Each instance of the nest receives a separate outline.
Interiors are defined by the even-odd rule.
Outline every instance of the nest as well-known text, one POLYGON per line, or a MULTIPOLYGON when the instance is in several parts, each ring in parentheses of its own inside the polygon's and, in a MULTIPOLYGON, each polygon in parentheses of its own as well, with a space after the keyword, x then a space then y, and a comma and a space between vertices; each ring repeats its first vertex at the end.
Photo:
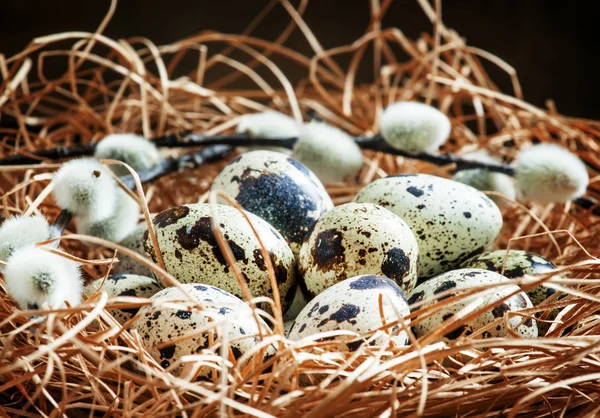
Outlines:
MULTIPOLYGON (((0 410, 4 416, 129 416, 133 417, 204 416, 460 416, 597 416, 600 412, 600 300, 598 220, 591 212, 569 204, 525 206, 512 201, 503 206, 505 224, 494 247, 530 250, 555 261, 561 274, 536 278, 568 295, 565 299, 548 301, 545 309, 562 308, 546 336, 538 339, 508 338, 481 339, 465 336, 451 344, 436 341, 435 335, 416 340, 408 347, 362 345, 356 352, 340 352, 338 341, 287 341, 278 327, 268 339, 280 346, 277 355, 267 363, 242 368, 218 348, 197 357, 219 371, 206 381, 188 381, 167 373, 146 354, 139 336, 118 325, 106 310, 118 301, 100 293, 74 308, 45 312, 45 321, 35 324, 4 292, 0 293, 0 410), (131 371, 130 362, 145 363, 146 376, 131 371), (308 385, 303 377, 313 374, 321 376, 308 385)), ((577 153, 588 165, 592 179, 587 195, 597 198, 599 122, 560 116, 552 107, 541 109, 524 102, 515 70, 496 56, 469 46, 439 19, 440 11, 419 0, 432 25, 432 32, 412 41, 395 28, 382 28, 380 22, 390 2, 372 2, 372 20, 364 35, 351 44, 324 50, 301 18, 307 2, 296 8, 282 0, 292 19, 276 42, 265 41, 251 36, 205 32, 169 45, 157 46, 147 39, 113 40, 101 34, 114 11, 115 1, 96 33, 66 32, 35 39, 20 53, 10 58, 0 57, 0 111, 13 126, 1 128, 0 156, 97 141, 110 132, 137 132, 149 138, 189 130, 210 135, 231 132, 240 115, 274 108, 300 119, 312 114, 357 136, 377 133, 380 113, 387 104, 399 100, 416 100, 432 104, 452 117, 452 135, 442 151, 460 154, 484 148, 510 162, 525 143, 557 142, 577 153), (293 30, 301 30, 314 49, 314 56, 305 56, 284 46, 293 30), (492 65, 504 70, 512 82, 513 92, 501 92, 483 68, 492 65), (354 83, 358 72, 368 66, 374 68, 375 78, 367 86, 354 83), (296 66, 306 76, 293 86, 280 67, 296 66), (241 91, 234 87, 241 77, 251 81, 256 87, 241 91), (193 73, 181 72, 182 61, 198 63, 193 73), (67 69, 52 79, 46 75, 47 67, 67 69)), ((59 164, 42 162, 36 165, 1 167, 2 215, 40 213, 52 220, 59 211, 49 195, 49 183, 59 164)), ((143 188, 149 212, 201 200, 224 161, 189 172, 171 175, 143 188)), ((366 164, 355 182, 327 186, 336 204, 347 203, 364 184, 393 173, 417 172, 449 177, 452 168, 366 151, 366 164)), ((89 280, 101 277, 110 270, 115 246, 87 247, 70 227, 61 242, 65 250, 87 261, 83 267, 89 280)))

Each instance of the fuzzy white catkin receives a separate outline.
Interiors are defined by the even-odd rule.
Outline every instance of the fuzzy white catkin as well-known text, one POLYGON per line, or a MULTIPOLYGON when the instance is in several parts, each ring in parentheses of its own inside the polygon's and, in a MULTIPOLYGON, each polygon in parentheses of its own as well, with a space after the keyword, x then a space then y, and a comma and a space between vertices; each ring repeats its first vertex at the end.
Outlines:
POLYGON ((117 196, 117 189, 116 182, 109 170, 92 158, 72 160, 63 164, 56 174, 53 180, 54 185, 53 194, 58 206, 69 211, 75 215, 89 218, 94 221, 105 219, 113 213, 117 196))
MULTIPOLYGON (((94 155, 98 159, 113 159, 121 161, 129 165, 136 171, 140 172, 151 168, 159 164, 161 159, 160 153, 156 146, 150 141, 141 136, 130 133, 108 135, 97 144, 94 155)), ((110 169, 118 175, 121 176, 131 174, 126 168, 118 165, 111 165, 110 169)))
POLYGON ((323 183, 332 183, 342 181, 357 175, 363 164, 364 159, 361 149, 349 135, 343 131, 326 123, 317 121, 312 121, 301 126, 299 132, 298 139, 293 148, 293 157, 308 167, 323 183))
POLYGON ((46 303, 53 308, 65 307, 65 300, 72 306, 78 305, 81 301, 82 287, 81 274, 77 263, 58 255, 45 251, 38 247, 26 247, 15 251, 8 261, 4 274, 8 294, 15 300, 22 309, 35 309, 40 308, 46 303))
MULTIPOLYGON (((468 169, 456 172, 452 177, 452 180, 463 183, 482 191, 493 191, 501 194, 512 200, 516 199, 516 190, 513 178, 508 175, 483 169, 468 169)), ((493 163, 498 163, 498 161, 483 150, 464 155, 463 158, 474 161, 493 163)), ((501 205, 507 201, 496 196, 489 196, 496 204, 501 205)))
MULTIPOLYGON (((251 137, 264 138, 285 138, 298 136, 298 125, 294 119, 282 113, 272 110, 240 116, 236 132, 240 134, 244 133, 251 137)), ((238 147, 239 152, 246 152, 256 150, 270 150, 284 153, 290 155, 290 150, 282 147, 260 146, 253 146, 251 147, 238 147)))
POLYGON ((414 153, 421 152, 432 152, 437 150, 449 137, 451 130, 451 124, 449 119, 444 113, 433 107, 422 103, 405 101, 393 103, 384 110, 381 120, 381 133, 385 141, 394 148, 414 153))
POLYGON ((99 221, 95 221, 91 220, 86 217, 80 217, 76 218, 77 231, 80 233, 97 237, 114 242, 119 242, 133 232, 137 225, 140 211, 140 208, 137 202, 121 189, 117 189, 117 197, 114 212, 111 216, 99 221))
MULTIPOLYGON (((20 248, 31 246, 38 242, 48 240, 50 236, 50 227, 47 221, 43 216, 20 216, 12 217, 4 221, 0 226, 0 260, 6 262, 15 251, 20 248)), ((5 267, 0 264, 0 272, 5 267)))
POLYGON ((584 194, 590 181, 585 165, 577 156, 566 149, 554 144, 538 144, 520 153, 515 164, 515 168, 518 192, 521 199, 534 201, 539 203, 566 202, 584 194))
POLYGON ((275 111, 269 110, 260 113, 244 115, 240 117, 236 131, 238 133, 246 133, 252 137, 272 138, 285 137, 296 137, 298 134, 298 125, 294 119, 282 113, 275 111))

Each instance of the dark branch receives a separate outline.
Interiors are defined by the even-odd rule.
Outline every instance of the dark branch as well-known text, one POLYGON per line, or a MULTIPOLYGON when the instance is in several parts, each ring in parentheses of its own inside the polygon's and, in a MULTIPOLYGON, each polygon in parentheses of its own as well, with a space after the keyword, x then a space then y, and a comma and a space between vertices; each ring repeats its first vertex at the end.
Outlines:
POLYGON ((0 159, 0 166, 5 166, 31 164, 39 163, 45 160, 57 160, 65 158, 84 156, 93 154, 96 147, 96 143, 86 145, 67 147, 64 146, 46 150, 28 153, 30 156, 19 154, 0 159))

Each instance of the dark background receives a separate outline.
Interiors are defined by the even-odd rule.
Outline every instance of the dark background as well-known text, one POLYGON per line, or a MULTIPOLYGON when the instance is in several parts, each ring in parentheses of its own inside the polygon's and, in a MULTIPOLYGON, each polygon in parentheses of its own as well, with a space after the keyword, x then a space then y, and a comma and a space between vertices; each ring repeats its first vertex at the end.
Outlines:
MULTIPOLYGON (((444 0, 443 5, 443 18, 447 26, 456 29, 471 45, 485 49, 499 56, 517 69, 526 100, 543 107, 546 99, 554 99, 561 114, 600 119, 599 85, 596 62, 600 50, 597 23, 600 8, 596 1, 506 0, 444 0)), ((266 4, 266 0, 121 0, 105 34, 113 38, 145 36, 158 45, 172 42, 207 29, 238 34, 266 4)), ((21 50, 33 37, 69 30, 94 31, 109 7, 109 0, 2 0, 0 4, 0 52, 9 56, 21 50)), ((369 20, 369 0, 311 0, 304 18, 326 48, 350 43, 362 34, 369 20)), ((407 36, 414 38, 421 32, 431 32, 431 26, 415 0, 396 0, 385 17, 385 26, 398 26, 407 36)), ((281 5, 277 5, 267 21, 253 34, 266 39, 275 39, 290 18, 281 5)), ((286 45, 310 55, 310 47, 297 30, 286 45)), ((510 92, 506 76, 499 84, 510 92)))

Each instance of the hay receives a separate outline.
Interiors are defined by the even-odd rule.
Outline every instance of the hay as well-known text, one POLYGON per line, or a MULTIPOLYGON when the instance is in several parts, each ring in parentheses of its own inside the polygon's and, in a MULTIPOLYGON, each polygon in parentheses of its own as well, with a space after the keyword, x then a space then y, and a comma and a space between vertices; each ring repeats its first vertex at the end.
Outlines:
MULTIPOLYGON (((96 294, 79 307, 47 312, 46 320, 36 325, 18 309, 4 291, 0 295, 0 412, 5 416, 120 416, 143 417, 242 415, 265 417, 380 416, 597 416, 600 412, 600 267, 599 218, 570 203, 528 207, 510 201, 504 209, 505 225, 495 247, 528 249, 556 261, 564 277, 547 275, 521 281, 528 287, 543 282, 569 295, 523 313, 527 315, 556 307, 564 308, 544 339, 478 339, 468 336, 451 345, 434 341, 439 336, 459 326, 466 317, 450 323, 407 347, 362 345, 355 353, 339 352, 337 342, 308 339, 293 344, 277 333, 264 337, 256 352, 273 343, 279 345, 278 355, 266 363, 242 367, 230 358, 218 340, 212 348, 193 357, 218 371, 211 381, 192 382, 166 373, 145 353, 139 335, 122 328, 105 310, 124 300, 131 308, 148 303, 96 294), (132 371, 132 361, 145 370, 146 377, 132 371), (313 386, 305 384, 310 375, 318 375, 313 386)), ((67 32, 35 39, 21 53, 9 58, 0 56, 0 112, 16 126, 1 128, 0 157, 55 147, 90 144, 112 132, 136 132, 151 137, 186 131, 208 134, 230 133, 240 115, 272 107, 298 118, 312 114, 357 136, 378 133, 378 118, 386 104, 400 99, 430 102, 450 115, 453 125, 452 136, 443 150, 463 154, 483 147, 510 162, 522 146, 537 141, 560 143, 580 155, 592 172, 588 196, 599 199, 598 179, 600 122, 566 117, 524 102, 515 70, 492 54, 469 46, 440 20, 441 11, 423 0, 418 0, 433 26, 432 34, 411 41, 396 28, 382 28, 380 22, 391 1, 371 1, 372 20, 364 35, 352 44, 324 50, 302 19, 306 0, 296 9, 286 0, 281 1, 291 15, 289 26, 274 43, 255 38, 248 33, 235 35, 206 32, 169 45, 157 46, 147 39, 114 40, 101 35, 114 10, 115 2, 96 33, 67 32), (482 60, 502 68, 512 80, 513 93, 500 92, 483 68, 482 60), (286 38, 299 27, 314 50, 314 56, 305 56, 284 46, 286 38), (285 61, 303 70, 307 78, 293 86, 277 65, 285 61), (363 65, 374 65, 376 77, 369 85, 356 85, 356 74, 363 65), (59 63, 69 70, 52 80, 45 76, 45 68, 59 63), (256 88, 242 91, 229 87, 241 76, 255 83, 256 88), (197 69, 185 75, 178 67, 184 58, 198 60, 197 69), (343 55, 350 58, 348 68, 341 68, 335 59, 343 55), (237 61, 228 55, 235 49, 248 57, 237 61), (203 83, 217 72, 221 75, 214 85, 203 83)), ((0 167, 1 214, 40 213, 52 220, 60 211, 46 193, 57 163, 25 166, 0 167)), ((172 206, 201 200, 224 161, 184 173, 170 175, 143 189, 150 213, 172 206)), ((448 177, 451 169, 366 150, 367 162, 357 182, 327 187, 337 205, 350 200, 361 186, 379 177, 398 172, 423 172, 448 177)), ((61 246, 76 257, 91 261, 83 267, 89 280, 106 275, 115 253, 136 256, 111 243, 92 249, 82 244, 87 238, 67 233, 61 246)), ((152 264, 161 279, 171 283, 174 278, 152 264)), ((457 299, 449 298, 427 311, 457 299)), ((251 28, 270 12, 266 10, 251 28)))

